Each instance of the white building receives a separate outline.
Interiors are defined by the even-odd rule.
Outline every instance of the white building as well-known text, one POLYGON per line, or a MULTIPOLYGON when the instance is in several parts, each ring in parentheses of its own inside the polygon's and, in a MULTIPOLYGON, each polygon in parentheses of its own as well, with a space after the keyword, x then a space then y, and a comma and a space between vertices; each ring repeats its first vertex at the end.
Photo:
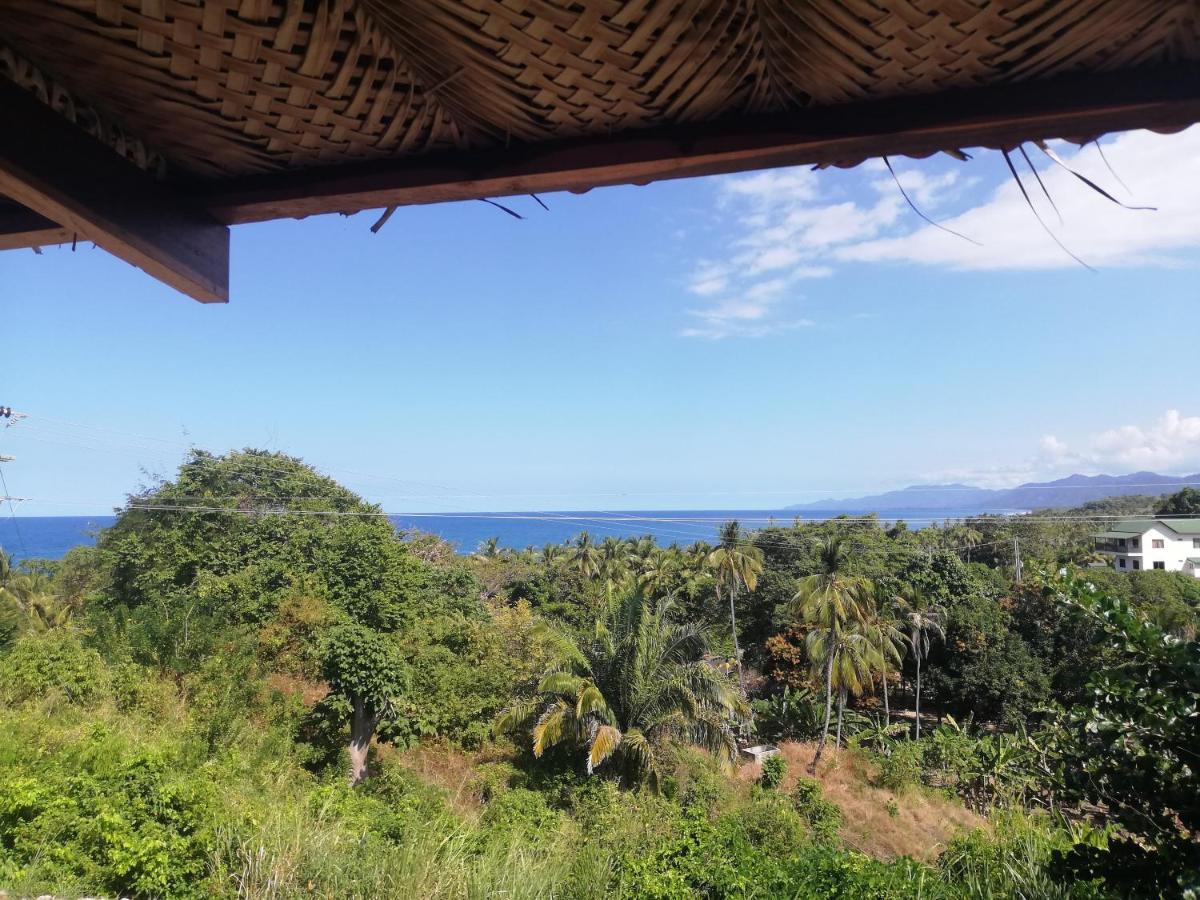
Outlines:
POLYGON ((1113 522, 1106 531, 1096 534, 1096 549, 1111 556, 1113 567, 1118 570, 1131 571, 1154 569, 1184 572, 1200 579, 1200 518, 1182 519, 1148 519, 1113 522))

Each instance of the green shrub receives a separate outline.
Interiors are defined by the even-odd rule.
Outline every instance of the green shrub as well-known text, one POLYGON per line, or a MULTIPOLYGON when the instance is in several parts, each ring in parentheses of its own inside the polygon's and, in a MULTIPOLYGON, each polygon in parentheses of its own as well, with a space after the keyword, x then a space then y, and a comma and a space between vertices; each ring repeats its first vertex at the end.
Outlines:
POLYGON ((842 813, 838 806, 824 798, 820 784, 812 779, 802 777, 797 779, 792 795, 792 802, 796 811, 807 824, 811 830, 814 840, 825 843, 835 842, 842 823, 842 813))
POLYGON ((925 749, 923 741, 899 741, 887 756, 879 755, 874 758, 879 766, 878 780, 881 785, 893 790, 902 790, 921 783, 923 778, 925 749))
POLYGON ((207 870, 214 810, 212 787, 203 779, 173 776, 163 759, 145 755, 129 760, 107 773, 80 772, 68 775, 58 769, 39 776, 10 776, 0 783, 0 884, 71 885, 120 895, 189 897, 206 895, 203 880, 207 870))
POLYGON ((714 823, 694 809, 687 814, 677 836, 661 843, 650 853, 625 859, 623 875, 624 896, 662 900, 689 900, 696 897, 719 898, 790 898, 794 900, 825 900, 832 897, 853 900, 897 900, 918 897, 935 900, 957 896, 939 883, 936 872, 907 859, 888 864, 830 846, 802 844, 783 856, 773 848, 755 845, 743 823, 737 817, 725 817, 714 823))
POLYGON ((953 838, 939 858, 938 864, 943 880, 968 896, 986 898, 1035 897, 1050 900, 1057 898, 1088 898, 1102 896, 1096 884, 1083 880, 1066 880, 1054 876, 1050 869, 1053 853, 1071 845, 1071 835, 1051 826, 1047 821, 1017 813, 1007 813, 994 816, 991 835, 981 829, 953 838))
POLYGON ((62 628, 42 633, 27 633, 18 638, 0 669, 0 696, 9 702, 17 703, 44 698, 48 695, 59 694, 71 703, 85 703, 95 699, 107 691, 110 685, 109 673, 98 653, 82 646, 74 635, 62 628))
POLYGON ((737 813, 737 817, 749 840, 753 845, 765 850, 773 856, 782 858, 794 853, 801 844, 807 843, 809 824, 801 817, 787 797, 774 793, 762 792, 749 804, 737 813))
POLYGON ((786 759, 780 755, 774 755, 763 760, 760 782, 764 788, 775 789, 781 785, 786 775, 787 769, 786 759))
POLYGON ((141 712, 149 714, 160 714, 168 708, 175 696, 175 689, 172 683, 160 678, 153 670, 132 662, 127 662, 114 666, 111 670, 112 694, 118 709, 124 712, 141 712))
POLYGON ((485 808, 482 818, 482 823, 498 835, 521 833, 527 835, 543 834, 553 831, 560 823, 560 814, 548 804, 543 794, 526 788, 513 788, 495 797, 485 808))

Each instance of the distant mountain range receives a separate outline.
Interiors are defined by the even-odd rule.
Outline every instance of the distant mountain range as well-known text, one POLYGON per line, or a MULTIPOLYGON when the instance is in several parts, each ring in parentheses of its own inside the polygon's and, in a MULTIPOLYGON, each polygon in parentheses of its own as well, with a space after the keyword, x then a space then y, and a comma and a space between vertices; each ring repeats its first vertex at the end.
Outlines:
POLYGON ((815 510, 852 513, 883 512, 900 509, 937 511, 952 510, 959 514, 1019 511, 1050 507, 1074 507, 1093 500, 1137 494, 1156 495, 1174 492, 1187 484, 1200 484, 1200 473, 1182 476, 1164 476, 1149 471, 1116 476, 1108 475, 1085 476, 1077 474, 1053 481, 1026 483, 1010 489, 993 490, 962 484, 942 484, 916 485, 876 495, 836 500, 823 500, 789 506, 788 510, 815 510))

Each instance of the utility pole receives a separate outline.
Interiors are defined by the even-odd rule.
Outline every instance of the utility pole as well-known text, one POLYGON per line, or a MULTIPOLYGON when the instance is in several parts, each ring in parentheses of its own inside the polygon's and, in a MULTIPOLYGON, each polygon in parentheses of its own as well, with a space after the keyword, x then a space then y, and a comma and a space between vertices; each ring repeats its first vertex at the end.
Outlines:
POLYGON ((1019 545, 1019 538, 1014 535, 1013 540, 1015 567, 1015 581, 1019 586, 1022 582, 1022 564, 1019 545))

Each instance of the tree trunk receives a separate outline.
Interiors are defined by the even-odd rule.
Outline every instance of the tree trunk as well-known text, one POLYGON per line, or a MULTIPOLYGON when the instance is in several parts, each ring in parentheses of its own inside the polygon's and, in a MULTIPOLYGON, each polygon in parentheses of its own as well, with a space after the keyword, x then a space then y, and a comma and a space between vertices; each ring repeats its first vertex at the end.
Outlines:
POLYGON ((839 689, 838 702, 837 725, 836 731, 835 750, 839 750, 840 746, 842 731, 843 714, 844 710, 846 694, 845 688, 839 689))
POLYGON ((920 739, 920 705, 921 683, 921 677, 920 656, 916 657, 916 676, 915 699, 914 703, 915 707, 915 735, 916 739, 920 739))
POLYGON ((883 697, 885 709, 885 724, 889 727, 891 723, 890 718, 890 712, 888 686, 887 672, 885 671, 882 679, 883 697))
POLYGON ((735 607, 736 589, 736 581, 731 585, 730 592, 730 603, 731 623, 733 642, 739 682, 739 686, 743 699, 746 695, 742 663, 737 632, 735 607))
POLYGON ((356 786, 366 778, 369 746, 379 721, 378 716, 368 712, 363 700, 354 699, 349 747, 350 769, 349 778, 351 786, 356 786))
POLYGON ((832 641, 827 654, 825 664, 826 695, 825 712, 822 735, 812 762, 809 767, 810 775, 815 772, 824 750, 828 735, 832 709, 832 684, 833 650, 832 641))

